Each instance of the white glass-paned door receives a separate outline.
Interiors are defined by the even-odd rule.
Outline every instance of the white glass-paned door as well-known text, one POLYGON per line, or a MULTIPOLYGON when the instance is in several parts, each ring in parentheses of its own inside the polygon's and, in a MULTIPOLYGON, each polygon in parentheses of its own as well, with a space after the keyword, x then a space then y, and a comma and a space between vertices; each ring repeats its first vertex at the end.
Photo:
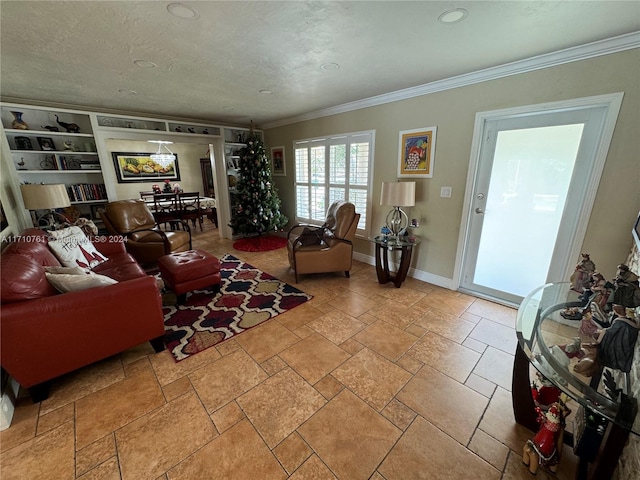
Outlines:
POLYGON ((545 283, 566 201, 584 125, 576 124, 498 132, 492 171, 487 195, 486 211, 492 213, 486 216, 479 245, 473 283, 524 297, 535 288, 545 283))
POLYGON ((585 203, 593 200, 594 179, 599 173, 604 158, 602 147, 609 106, 597 104, 562 109, 499 114, 492 118, 489 112, 483 121, 470 200, 468 222, 465 235, 460 273, 460 290, 516 306, 534 289, 550 281, 567 281, 569 265, 575 264, 581 240, 577 240, 576 232, 582 228, 581 217, 585 212, 585 203))

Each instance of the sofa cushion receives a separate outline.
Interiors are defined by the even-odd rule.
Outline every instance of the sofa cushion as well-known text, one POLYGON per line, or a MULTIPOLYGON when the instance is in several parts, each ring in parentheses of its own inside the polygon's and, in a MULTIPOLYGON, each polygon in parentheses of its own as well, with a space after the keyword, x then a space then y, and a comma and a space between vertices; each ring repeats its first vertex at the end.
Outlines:
POLYGON ((4 249, 2 254, 21 254, 26 255, 32 258, 38 263, 45 266, 59 266, 60 263, 48 246, 48 237, 47 233, 39 229, 32 228, 25 230, 9 245, 4 249))
POLYGON ((87 269, 91 269, 97 265, 108 260, 105 256, 98 252, 91 242, 80 228, 76 226, 72 226, 64 229, 50 232, 49 247, 54 253, 62 265, 69 267, 79 266, 87 269))
POLYGON ((101 264, 93 270, 96 273, 107 276, 120 282, 146 276, 146 272, 136 263, 120 263, 112 262, 111 259, 107 262, 101 264))
POLYGON ((65 293, 85 290, 98 287, 113 285, 118 283, 117 281, 106 276, 90 272, 81 275, 73 274, 66 274, 62 273, 58 274, 45 272, 46 278, 56 289, 62 293, 65 293))
POLYGON ((9 254, 4 252, 0 258, 0 271, 3 273, 0 276, 0 300, 2 304, 40 298, 54 295, 58 293, 54 287, 47 281, 44 268, 36 259, 30 256, 21 254, 9 254))

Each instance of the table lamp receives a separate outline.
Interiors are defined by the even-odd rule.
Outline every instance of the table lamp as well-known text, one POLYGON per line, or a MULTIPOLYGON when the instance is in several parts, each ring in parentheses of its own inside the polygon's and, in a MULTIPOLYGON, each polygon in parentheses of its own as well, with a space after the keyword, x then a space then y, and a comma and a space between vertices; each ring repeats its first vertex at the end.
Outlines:
POLYGON ((55 216, 59 216, 66 222, 67 218, 52 209, 59 208, 69 207, 71 203, 66 188, 65 184, 26 184, 20 186, 23 200, 26 209, 31 210, 47 210, 47 212, 36 220, 38 227, 45 229, 49 228, 54 229, 58 226, 55 216))
POLYGON ((383 182, 382 184, 380 205, 390 205, 394 207, 386 216, 386 224, 394 236, 403 235, 408 226, 408 217, 401 207, 409 207, 415 205, 415 182, 383 182))

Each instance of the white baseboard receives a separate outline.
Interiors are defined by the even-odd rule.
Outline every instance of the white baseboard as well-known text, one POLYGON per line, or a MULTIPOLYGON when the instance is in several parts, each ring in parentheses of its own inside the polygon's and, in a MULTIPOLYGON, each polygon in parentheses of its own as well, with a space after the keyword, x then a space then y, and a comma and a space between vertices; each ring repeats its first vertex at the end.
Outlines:
MULTIPOLYGON (((457 289, 454 285, 453 279, 437 275, 412 268, 410 268, 407 275, 413 278, 438 286, 452 290, 457 289)), ((356 252, 354 252, 352 257, 356 260, 371 265, 375 266, 375 258, 371 256, 356 252)), ((397 265, 395 265, 395 269, 397 270, 397 265)))

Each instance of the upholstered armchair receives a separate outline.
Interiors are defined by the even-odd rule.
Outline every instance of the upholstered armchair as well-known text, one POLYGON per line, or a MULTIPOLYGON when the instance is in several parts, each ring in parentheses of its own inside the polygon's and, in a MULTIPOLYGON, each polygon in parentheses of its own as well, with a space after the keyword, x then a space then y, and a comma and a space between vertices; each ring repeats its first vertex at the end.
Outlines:
POLYGON ((324 224, 322 228, 305 225, 297 225, 291 228, 288 235, 288 256, 290 267, 294 270, 296 283, 300 274, 321 273, 343 271, 348 278, 352 265, 353 245, 352 243, 361 214, 356 213, 354 204, 343 201, 336 201, 329 207, 324 224))
POLYGON ((185 222, 179 221, 185 230, 162 231, 156 221, 152 213, 143 200, 123 200, 107 203, 104 210, 100 212, 100 216, 108 232, 112 235, 120 235, 126 238, 126 249, 140 264, 148 264, 156 262, 159 257, 170 253, 191 250, 191 231, 189 225, 185 222))

